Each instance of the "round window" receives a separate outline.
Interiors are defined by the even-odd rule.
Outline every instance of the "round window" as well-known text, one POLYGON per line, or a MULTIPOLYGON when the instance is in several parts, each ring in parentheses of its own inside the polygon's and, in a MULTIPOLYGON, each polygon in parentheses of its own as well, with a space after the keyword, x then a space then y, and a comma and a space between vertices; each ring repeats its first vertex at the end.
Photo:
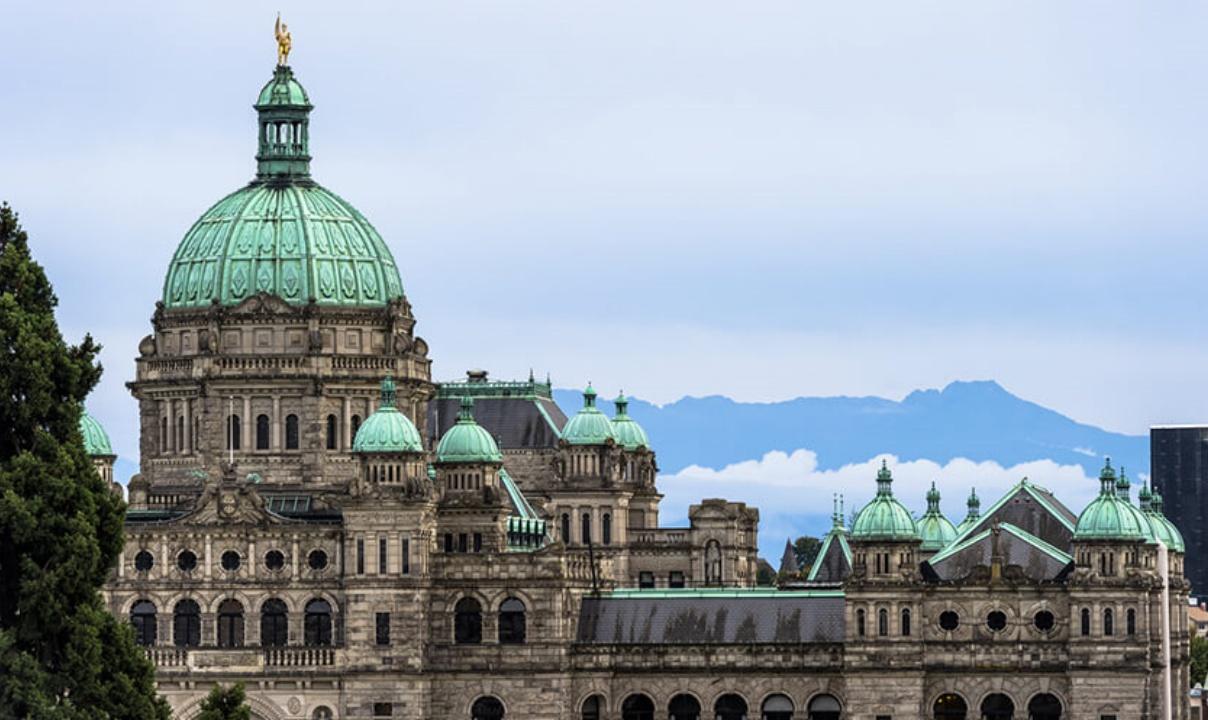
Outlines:
POLYGON ((1047 633, 1053 629, 1055 625, 1055 618, 1052 612, 1045 610, 1039 610, 1034 617, 1034 625, 1037 630, 1047 633))
POLYGON ((224 570, 232 572, 238 570, 241 564, 241 559, 239 553, 233 550, 228 550, 221 555, 221 563, 224 570))
POLYGON ((327 567, 328 559, 326 552, 320 549, 315 549, 308 554, 308 564, 311 569, 316 570, 321 570, 327 567))
POLYGON ((950 632, 956 630, 959 626, 959 616, 956 612, 948 610, 941 613, 939 617, 939 624, 942 629, 950 632))
POLYGON ((154 563, 153 555, 149 552, 145 550, 141 550, 135 556, 134 561, 135 569, 139 572, 147 572, 153 567, 154 563))
POLYGON ((189 572, 195 569, 197 564, 197 557, 191 550, 183 550, 177 557, 177 564, 179 569, 185 572, 189 572))
POLYGON ((1001 611, 996 610, 989 613, 986 620, 988 628, 996 633, 1006 628, 1007 624, 1007 616, 1001 611))
POLYGON ((272 571, 276 571, 283 568, 285 559, 283 553, 277 550, 272 550, 265 554, 265 564, 268 569, 272 571))

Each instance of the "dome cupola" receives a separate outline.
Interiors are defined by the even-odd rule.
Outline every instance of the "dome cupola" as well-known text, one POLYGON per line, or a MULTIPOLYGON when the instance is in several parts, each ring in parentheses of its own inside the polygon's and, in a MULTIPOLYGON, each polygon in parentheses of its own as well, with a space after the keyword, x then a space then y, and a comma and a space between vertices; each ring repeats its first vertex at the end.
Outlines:
POLYGON ((627 412, 628 400, 623 392, 614 401, 616 412, 612 420, 612 430, 617 443, 627 450, 646 449, 650 448, 648 437, 642 426, 630 417, 627 412))
POLYGON ((419 433, 411 419, 395 407, 396 397, 395 383, 388 377, 381 382, 381 400, 379 409, 367 418, 357 431, 352 450, 356 453, 423 453, 423 446, 419 433))
POLYGON ((949 544, 956 537, 956 529, 940 510, 940 494, 933 480, 931 487, 926 496, 927 502, 927 509, 923 516, 917 521, 917 529, 922 542, 920 546, 921 551, 936 552, 949 544))
POLYGON ((457 421, 440 439, 436 452, 436 462, 441 463, 501 463, 503 458, 497 443, 488 431, 475 421, 473 413, 474 399, 468 396, 463 396, 460 401, 460 409, 457 421))
POLYGON ((1160 493, 1155 490, 1151 492, 1147 483, 1142 490, 1142 511, 1148 520, 1154 536, 1168 547, 1172 552, 1185 553, 1185 543, 1180 531, 1164 514, 1163 509, 1164 501, 1160 493))
POLYGON ((615 440, 612 421, 602 412, 596 406, 597 393, 590 384, 583 392, 584 406, 566 423, 561 432, 561 439, 572 445, 602 445, 615 440))
POLYGON ((1101 492, 1082 512, 1077 521, 1073 537, 1074 541, 1091 540, 1108 540, 1130 542, 1140 542, 1151 540, 1152 532, 1146 519, 1129 501, 1121 499, 1118 478, 1108 459, 1100 474, 1101 492))
POLYGON ((88 455, 95 458, 115 457, 109 437, 101 424, 85 410, 81 410, 79 425, 79 429, 82 437, 85 450, 88 455))
POLYGON ((919 540, 917 525, 909 512, 892 494, 892 475, 885 460, 877 474, 877 494, 858 514, 853 525, 851 535, 854 540, 872 541, 887 540, 919 540))
POLYGON ((980 500, 976 493, 975 488, 971 488, 970 494, 967 500, 967 514, 960 524, 955 528, 958 535, 964 532, 975 524, 980 518, 980 500))

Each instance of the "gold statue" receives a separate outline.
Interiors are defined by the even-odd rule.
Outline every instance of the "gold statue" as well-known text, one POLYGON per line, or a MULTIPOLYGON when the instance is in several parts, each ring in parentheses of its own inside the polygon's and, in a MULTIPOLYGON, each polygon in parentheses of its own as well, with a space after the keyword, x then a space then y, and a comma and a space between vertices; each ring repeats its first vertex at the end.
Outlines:
POLYGON ((275 28, 275 36, 277 43, 278 66, 286 66, 288 62, 288 56, 292 47, 292 40, 291 35, 286 24, 281 22, 280 12, 277 17, 275 28))

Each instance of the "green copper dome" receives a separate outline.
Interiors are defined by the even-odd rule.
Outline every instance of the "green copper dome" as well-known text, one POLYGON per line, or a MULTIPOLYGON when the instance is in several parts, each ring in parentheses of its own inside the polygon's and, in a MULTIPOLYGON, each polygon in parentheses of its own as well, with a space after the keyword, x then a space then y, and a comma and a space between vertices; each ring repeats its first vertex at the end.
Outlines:
POLYGON ((922 541, 920 548, 925 551, 937 551, 948 545, 956 537, 956 529, 953 525, 942 513, 939 506, 940 500, 940 494, 933 481, 930 489, 927 494, 927 509, 923 516, 916 523, 919 536, 922 541))
POLYGON ((561 432, 561 438, 572 445, 603 445, 609 440, 615 440, 612 421, 596 407, 597 392, 590 385, 583 391, 584 407, 566 423, 561 432))
POLYGON ((461 407, 457 421, 442 437, 436 450, 436 461, 442 463, 501 463, 503 458, 496 441, 486 429, 476 423, 473 414, 474 399, 465 395, 461 400, 461 407))
POLYGON ((89 456, 114 456, 109 437, 100 423, 83 409, 80 416, 79 426, 86 452, 89 456))
POLYGON ((1075 541, 1090 540, 1144 541, 1152 539, 1152 532, 1146 519, 1130 502, 1121 498, 1116 475, 1108 460, 1100 474, 1101 492, 1083 511, 1077 521, 1073 537, 1075 541))
POLYGON ((381 384, 381 403, 379 409, 367 418, 358 429, 353 444, 353 452, 362 453, 420 453, 424 451, 419 433, 410 418, 395 407, 395 386, 392 378, 385 378, 381 384))
POLYGON ((967 500, 967 515, 955 529, 958 535, 964 532, 975 524, 980 518, 980 500, 976 493, 975 488, 971 488, 970 496, 967 500))
POLYGON ((1148 484, 1143 486, 1140 496, 1141 509, 1149 523, 1154 536, 1168 547, 1171 551, 1185 553, 1185 545, 1183 537, 1177 528, 1164 514, 1163 509, 1164 501, 1161 495, 1156 491, 1150 492, 1148 484))
POLYGON ((916 524, 910 513, 892 494, 892 475, 884 460, 882 466, 877 475, 877 494, 858 514, 852 528, 852 538, 858 540, 919 540, 916 524))
POLYGON ((288 67, 277 67, 273 80, 262 90, 256 108, 260 117, 257 179, 211 206, 186 234, 175 253, 164 281, 163 302, 166 308, 207 307, 213 302, 232 306, 259 292, 271 293, 294 305, 306 305, 312 300, 322 306, 383 306, 404 293, 394 258, 376 230, 353 206, 310 179, 308 118, 311 107, 305 92, 288 67))
POLYGON ((640 448, 650 448, 650 443, 646 433, 639 423, 632 419, 627 412, 628 401, 623 392, 615 399, 616 413, 612 420, 612 428, 616 441, 627 450, 634 450, 640 448))

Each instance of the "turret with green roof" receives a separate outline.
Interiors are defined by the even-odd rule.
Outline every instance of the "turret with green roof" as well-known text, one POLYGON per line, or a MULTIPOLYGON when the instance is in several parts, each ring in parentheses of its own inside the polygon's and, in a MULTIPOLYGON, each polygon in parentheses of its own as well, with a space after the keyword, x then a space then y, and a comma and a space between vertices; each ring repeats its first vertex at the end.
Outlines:
POLYGON ((956 536, 956 529, 953 525, 942 513, 940 509, 940 494, 933 480, 931 487, 926 496, 927 504, 926 512, 916 523, 919 535, 922 541, 919 549, 925 553, 937 552, 951 542, 956 536))
POLYGON ((441 464, 458 463, 501 463, 503 459, 497 443, 488 431, 475 421, 473 412, 474 400, 471 396, 463 396, 460 400, 460 410, 457 421, 441 438, 436 451, 436 462, 441 464))
POLYGON ((1151 532, 1147 521, 1137 508, 1121 498, 1118 478, 1108 459, 1100 474, 1101 492, 1082 512, 1078 518, 1073 537, 1074 541, 1099 540, 1143 542, 1150 538, 1151 532))
POLYGON ((353 443, 353 452, 366 454, 371 453, 423 453, 423 446, 419 433, 411 419, 395 407, 396 399, 396 389, 392 378, 388 377, 381 381, 381 397, 379 409, 367 418, 358 430, 353 443))
POLYGON ((1185 553, 1185 545, 1183 537, 1177 528, 1163 513, 1164 500, 1156 490, 1151 491, 1147 481, 1140 492, 1140 509, 1147 519, 1153 532, 1154 537, 1167 546, 1170 551, 1180 553, 1185 553))
POLYGON ((614 401, 616 412, 612 420, 612 430, 617 443, 627 450, 650 449, 650 443, 646 433, 639 423, 629 416, 627 411, 628 405, 628 399, 622 391, 614 401))
POLYGON ((975 488, 971 488, 969 496, 967 500, 967 515, 956 528, 957 535, 963 533, 970 527, 976 523, 980 517, 980 500, 976 492, 975 488))
POLYGON ((597 394, 590 382, 583 392, 584 406, 566 423, 561 432, 561 439, 572 445, 603 445, 616 439, 613 428, 613 423, 596 405, 597 394))
POLYGON ((851 534, 853 540, 869 541, 890 540, 918 540, 919 536, 916 524, 910 512, 892 494, 892 474, 883 459, 882 467, 877 474, 877 491, 875 497, 859 512, 853 525, 851 534))
POLYGON ((108 435, 101 424, 85 410, 82 410, 80 416, 79 429, 82 436, 85 450, 88 455, 94 458, 103 457, 115 457, 108 435))

